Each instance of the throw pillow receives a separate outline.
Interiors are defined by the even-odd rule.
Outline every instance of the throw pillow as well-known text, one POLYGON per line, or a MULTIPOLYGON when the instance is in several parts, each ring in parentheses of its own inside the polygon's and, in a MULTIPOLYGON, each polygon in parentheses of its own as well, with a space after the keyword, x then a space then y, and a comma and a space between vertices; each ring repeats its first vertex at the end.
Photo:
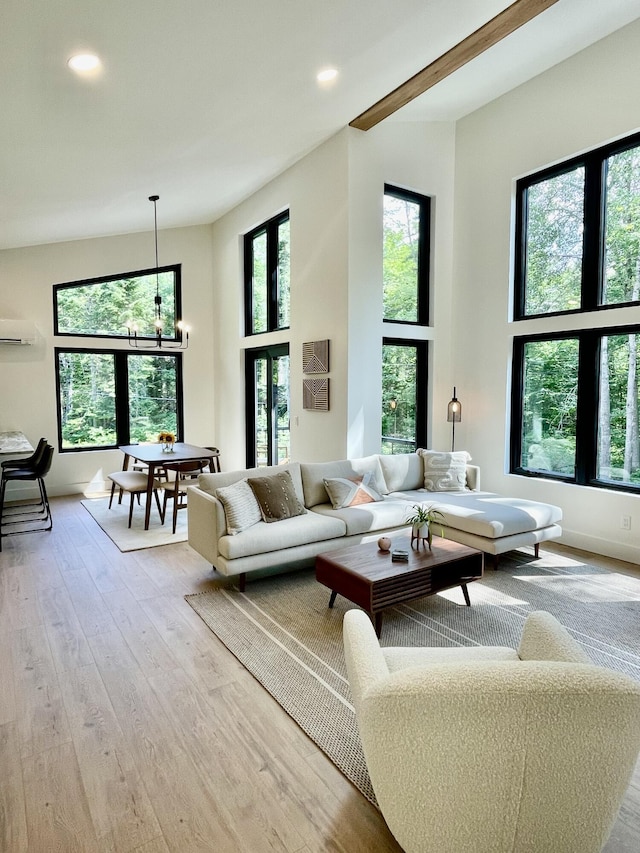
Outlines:
POLYGON ((225 512, 227 534, 235 535, 252 526, 262 519, 260 508, 253 491, 245 478, 231 485, 216 489, 215 494, 222 504, 225 512))
POLYGON ((383 501, 383 497, 370 483, 375 480, 373 472, 368 472, 361 478, 350 479, 346 478, 332 478, 323 480, 325 487, 331 501, 333 509, 337 509, 356 506, 373 502, 383 501))
POLYGON ((297 496, 291 475, 289 471, 284 471, 273 475, 262 477, 249 478, 248 482, 259 504, 263 521, 270 523, 301 515, 307 511, 297 496))
POLYGON ((424 488, 429 491, 457 491, 464 490, 466 483, 466 465, 472 459, 467 451, 443 452, 419 449, 418 453, 422 456, 424 467, 424 488))

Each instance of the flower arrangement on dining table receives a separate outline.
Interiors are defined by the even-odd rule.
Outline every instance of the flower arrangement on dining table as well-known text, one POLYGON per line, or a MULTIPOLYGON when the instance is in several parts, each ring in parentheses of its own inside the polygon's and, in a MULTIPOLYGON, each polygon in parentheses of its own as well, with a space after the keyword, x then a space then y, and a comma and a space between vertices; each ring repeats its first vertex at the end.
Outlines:
POLYGON ((158 440, 163 446, 163 450, 168 452, 172 451, 176 439, 175 434, 169 431, 161 431, 158 436, 158 440))

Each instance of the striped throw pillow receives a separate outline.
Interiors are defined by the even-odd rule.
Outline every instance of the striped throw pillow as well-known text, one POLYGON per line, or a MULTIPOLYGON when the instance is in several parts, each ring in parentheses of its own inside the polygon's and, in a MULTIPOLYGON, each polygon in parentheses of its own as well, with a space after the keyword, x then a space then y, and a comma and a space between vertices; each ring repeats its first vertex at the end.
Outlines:
POLYGON ((254 525, 262 519, 260 508, 253 491, 245 478, 229 486, 218 488, 215 493, 224 508, 228 535, 236 535, 254 525))

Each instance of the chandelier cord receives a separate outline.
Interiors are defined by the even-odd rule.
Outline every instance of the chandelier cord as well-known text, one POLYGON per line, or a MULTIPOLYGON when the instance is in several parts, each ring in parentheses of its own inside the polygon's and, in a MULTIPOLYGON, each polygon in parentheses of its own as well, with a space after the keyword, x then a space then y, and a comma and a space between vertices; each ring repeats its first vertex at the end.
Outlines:
POLYGON ((161 312, 161 300, 159 288, 159 266, 158 243, 157 210, 157 201, 160 199, 158 195, 149 196, 149 200, 153 202, 154 206, 154 227, 155 249, 156 292, 155 303, 156 325, 156 334, 159 334, 158 330, 162 321, 161 312))
POLYGON ((155 245, 155 252, 156 270, 159 266, 158 257, 158 238, 157 215, 157 201, 159 198, 159 196, 152 196, 148 199, 154 202, 154 223, 155 245))
POLYGON ((154 195, 147 198, 154 203, 154 231, 155 253, 156 293, 154 300, 155 328, 153 341, 141 342, 138 337, 137 327, 131 320, 127 326, 129 345, 136 348, 149 349, 162 348, 183 350, 189 347, 189 328, 184 326, 181 319, 175 323, 175 330, 176 338, 171 342, 163 341, 162 332, 163 325, 162 320, 162 298, 160 294, 159 277, 158 233, 157 214, 157 203, 160 195, 154 195))

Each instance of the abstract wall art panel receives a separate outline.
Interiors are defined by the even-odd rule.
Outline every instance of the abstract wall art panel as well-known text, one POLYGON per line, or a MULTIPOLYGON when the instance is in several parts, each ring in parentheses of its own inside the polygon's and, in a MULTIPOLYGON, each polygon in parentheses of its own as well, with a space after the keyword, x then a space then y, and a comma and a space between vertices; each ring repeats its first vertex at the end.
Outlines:
POLYGON ((329 381, 328 377, 323 379, 303 379, 303 409, 318 411, 329 411, 329 381))
POLYGON ((329 371, 329 339, 326 340, 303 343, 303 372, 307 374, 326 373, 329 371))

